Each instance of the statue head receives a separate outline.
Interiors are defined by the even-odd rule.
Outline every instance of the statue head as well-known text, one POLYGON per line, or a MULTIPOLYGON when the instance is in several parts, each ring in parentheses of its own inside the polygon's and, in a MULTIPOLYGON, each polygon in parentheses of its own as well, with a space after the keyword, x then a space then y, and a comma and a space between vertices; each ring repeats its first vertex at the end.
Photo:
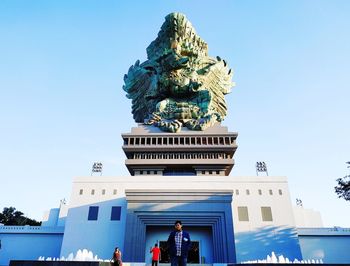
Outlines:
POLYGON ((165 131, 178 132, 184 126, 192 130, 203 130, 222 120, 226 116, 227 108, 224 95, 230 92, 232 85, 232 72, 228 67, 226 61, 219 57, 213 58, 208 56, 208 45, 196 33, 191 24, 182 13, 171 13, 165 17, 165 21, 161 27, 157 37, 147 48, 147 54, 148 60, 142 63, 138 61, 129 69, 128 73, 124 78, 125 84, 122 88, 128 93, 127 97, 132 99, 132 111, 136 122, 143 122, 148 125, 156 126, 165 131))
POLYGON ((161 27, 157 37, 147 48, 147 53, 148 59, 155 60, 160 57, 163 56, 171 51, 175 52, 177 55, 188 56, 207 56, 208 50, 207 43, 200 38, 197 34, 191 23, 184 14, 178 13, 171 13, 165 17, 165 21, 161 27))

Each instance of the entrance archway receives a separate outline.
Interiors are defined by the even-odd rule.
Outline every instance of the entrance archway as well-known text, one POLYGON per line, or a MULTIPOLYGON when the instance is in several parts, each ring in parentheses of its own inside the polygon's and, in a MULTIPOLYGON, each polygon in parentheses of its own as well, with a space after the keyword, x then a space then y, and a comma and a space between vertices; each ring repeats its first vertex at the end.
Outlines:
POLYGON ((169 190, 126 190, 127 208, 126 227, 124 245, 124 260, 131 262, 146 262, 145 252, 149 247, 154 245, 154 242, 146 245, 147 229, 153 226, 167 228, 166 235, 164 240, 166 241, 169 234, 173 229, 173 225, 176 220, 181 220, 186 227, 195 227, 199 228, 204 227, 211 228, 213 263, 236 263, 231 202, 232 204, 232 191, 186 190, 179 191, 169 190))

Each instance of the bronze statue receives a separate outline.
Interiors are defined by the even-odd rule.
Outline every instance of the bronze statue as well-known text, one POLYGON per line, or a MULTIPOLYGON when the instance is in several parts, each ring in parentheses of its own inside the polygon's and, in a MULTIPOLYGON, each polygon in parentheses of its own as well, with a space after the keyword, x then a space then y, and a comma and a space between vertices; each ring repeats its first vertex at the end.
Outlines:
POLYGON ((207 43, 198 36, 191 24, 183 14, 177 13, 170 13, 165 19, 157 38, 147 47, 147 54, 148 60, 140 64, 139 60, 132 66, 124 77, 125 84, 123 88, 127 93, 127 97, 132 99, 132 113, 136 122, 157 126, 163 131, 174 132, 179 132, 183 126, 193 130, 203 130, 218 122, 223 120, 227 112, 227 107, 224 95, 229 93, 234 85, 232 81, 232 71, 228 67, 226 61, 219 57, 213 58, 208 56, 208 50, 207 43))

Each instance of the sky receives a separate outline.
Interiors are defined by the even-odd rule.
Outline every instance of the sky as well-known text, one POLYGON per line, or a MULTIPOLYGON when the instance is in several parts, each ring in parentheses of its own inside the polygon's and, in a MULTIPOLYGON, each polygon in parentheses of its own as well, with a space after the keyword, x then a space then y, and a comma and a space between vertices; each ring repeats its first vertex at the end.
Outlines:
POLYGON ((13 206, 29 217, 40 221, 45 210, 58 207, 61 199, 69 200, 73 178, 77 176, 90 176, 93 161, 103 162, 103 176, 124 176, 129 174, 124 164, 121 135, 137 125, 132 118, 130 101, 122 90, 124 74, 137 59, 146 61, 146 48, 156 37, 166 15, 172 12, 183 12, 195 28, 198 35, 208 43, 210 57, 221 56, 234 71, 233 81, 237 84, 226 98, 228 104, 228 114, 222 124, 238 134, 235 164, 231 176, 254 176, 256 161, 266 161, 270 176, 288 176, 291 199, 301 198, 304 208, 320 211, 325 226, 350 227, 350 202, 338 198, 334 191, 336 179, 350 173, 344 162, 350 161, 350 122, 349 118, 350 82, 350 0, 284 0, 178 1, 150 0, 146 1, 124 0, 117 1, 67 0, 55 1, 1 0, 0 6, 0 209, 13 206))

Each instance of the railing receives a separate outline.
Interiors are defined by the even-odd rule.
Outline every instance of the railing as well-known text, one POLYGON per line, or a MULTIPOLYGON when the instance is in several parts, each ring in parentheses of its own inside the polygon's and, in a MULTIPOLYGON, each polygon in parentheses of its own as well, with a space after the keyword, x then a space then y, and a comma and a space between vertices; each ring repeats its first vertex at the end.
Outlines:
POLYGON ((211 146, 235 146, 236 144, 235 140, 236 138, 235 136, 231 136, 195 137, 188 137, 184 136, 180 137, 139 137, 135 136, 133 137, 124 137, 124 142, 123 146, 126 147, 132 146, 130 147, 141 146, 141 147, 148 146, 186 146, 211 146))
POLYGON ((298 232, 298 235, 346 235, 350 236, 350 228, 334 227, 330 227, 332 228, 297 228, 298 232))
POLYGON ((64 231, 64 227, 60 226, 55 227, 37 226, 30 226, 26 225, 24 226, 0 226, 0 233, 62 233, 63 235, 64 231))

